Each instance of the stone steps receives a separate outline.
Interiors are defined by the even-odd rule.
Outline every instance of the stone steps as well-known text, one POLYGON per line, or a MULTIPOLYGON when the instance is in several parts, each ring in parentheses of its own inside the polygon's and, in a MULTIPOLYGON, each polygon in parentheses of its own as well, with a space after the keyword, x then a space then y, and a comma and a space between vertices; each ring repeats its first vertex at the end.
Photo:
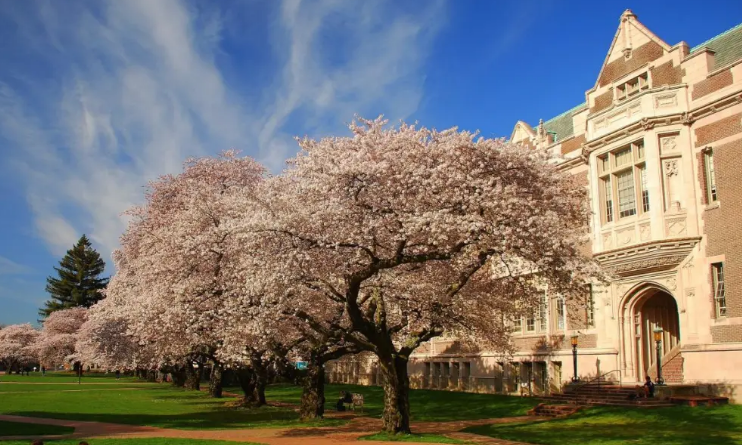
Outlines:
POLYGON ((566 417, 575 413, 581 409, 581 406, 571 405, 550 405, 541 403, 528 412, 528 415, 556 418, 566 417))

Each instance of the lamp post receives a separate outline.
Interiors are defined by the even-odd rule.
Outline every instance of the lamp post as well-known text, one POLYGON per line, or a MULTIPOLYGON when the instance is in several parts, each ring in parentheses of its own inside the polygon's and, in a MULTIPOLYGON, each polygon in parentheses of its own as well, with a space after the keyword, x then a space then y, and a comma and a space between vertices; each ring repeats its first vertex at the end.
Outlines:
POLYGON ((576 334, 571 337, 571 341, 573 357, 574 374, 573 375, 572 382, 579 382, 580 380, 578 376, 577 365, 577 353, 578 339, 578 335, 576 334))
POLYGON ((654 335, 654 339, 656 343, 656 354, 657 374, 656 385, 664 385, 664 380, 662 377, 661 347, 663 330, 658 327, 653 330, 654 335))

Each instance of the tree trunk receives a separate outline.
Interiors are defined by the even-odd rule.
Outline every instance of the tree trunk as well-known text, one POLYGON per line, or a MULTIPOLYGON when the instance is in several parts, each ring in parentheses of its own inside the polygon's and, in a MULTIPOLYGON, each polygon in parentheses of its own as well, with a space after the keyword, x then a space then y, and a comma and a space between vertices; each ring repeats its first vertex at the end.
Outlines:
POLYGON ((382 373, 384 377, 383 385, 384 391, 384 407, 382 419, 383 421, 383 431, 394 434, 400 433, 407 434, 411 433, 410 426, 409 385, 409 379, 407 365, 408 359, 397 356, 391 357, 379 357, 382 373))
POLYGON ((322 361, 317 356, 311 356, 308 364, 305 376, 302 383, 303 390, 301 399, 300 414, 302 420, 321 418, 323 417, 325 404, 324 385, 324 369, 322 361))
POLYGON ((256 376, 252 369, 243 367, 236 370, 236 375, 241 388, 244 394, 244 405, 249 406, 258 406, 258 401, 256 387, 256 376))
POLYGON ((222 378, 223 370, 221 365, 217 363, 213 363, 211 371, 209 386, 209 393, 211 397, 218 398, 222 398, 222 389, 223 391, 222 378))
POLYGON ((170 369, 170 373, 172 377, 172 382, 173 386, 180 387, 184 387, 186 380, 186 375, 184 367, 178 367, 174 366, 170 369))
POLYGON ((184 388, 188 390, 193 390, 197 391, 200 390, 200 386, 201 374, 202 371, 200 366, 197 370, 191 361, 187 361, 185 367, 185 372, 186 376, 184 388))
POLYGON ((267 370, 264 366, 260 366, 255 370, 256 384, 256 392, 257 406, 261 406, 266 404, 265 390, 267 386, 268 380, 268 374, 267 370))

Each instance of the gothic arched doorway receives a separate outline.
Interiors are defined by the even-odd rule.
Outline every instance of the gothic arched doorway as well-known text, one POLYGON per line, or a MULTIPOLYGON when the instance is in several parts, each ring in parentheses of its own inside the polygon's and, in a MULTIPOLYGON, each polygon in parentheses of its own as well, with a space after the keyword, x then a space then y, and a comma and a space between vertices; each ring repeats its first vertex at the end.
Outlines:
POLYGON ((634 329, 636 341, 636 349, 637 377, 642 378, 647 374, 656 375, 656 343, 654 339, 654 331, 658 328, 662 330, 662 340, 660 346, 660 356, 664 357, 680 344, 679 316, 677 304, 673 296, 662 290, 655 288, 649 288, 639 296, 633 311, 634 315, 634 329))

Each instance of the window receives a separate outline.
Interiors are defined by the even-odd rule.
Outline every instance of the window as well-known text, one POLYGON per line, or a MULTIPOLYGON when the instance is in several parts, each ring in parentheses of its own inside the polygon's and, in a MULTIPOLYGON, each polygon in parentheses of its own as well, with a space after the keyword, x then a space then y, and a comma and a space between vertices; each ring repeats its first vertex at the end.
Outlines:
POLYGON ((713 290, 714 300, 715 302, 716 318, 726 317, 726 306, 724 282, 724 272, 723 263, 715 263, 711 265, 712 270, 713 290))
POLYGON ((513 324, 515 331, 515 332, 519 333, 522 332, 522 321, 521 317, 518 317, 514 319, 513 324))
POLYGON ((633 170, 627 170, 616 175, 619 207, 619 217, 621 218, 634 215, 636 214, 636 208, 633 170))
POLYGON ((640 172, 641 195, 642 199, 642 211, 646 213, 650 211, 649 197, 649 193, 647 187, 647 174, 646 167, 647 166, 643 165, 639 168, 640 172))
POLYGON ((646 72, 628 81, 621 84, 616 87, 616 100, 621 101, 633 96, 638 93, 649 88, 648 74, 646 72))
POLYGON ((714 202, 718 200, 716 184, 715 177, 715 173, 713 155, 713 153, 709 148, 704 155, 704 159, 706 178, 707 201, 710 203, 714 202))
POLYGON ((529 332, 534 332, 535 330, 535 314, 531 314, 530 316, 526 318, 526 330, 529 332))
POLYGON ((595 309, 594 288, 592 284, 588 284, 588 291, 586 305, 586 325, 591 328, 595 326, 595 309))
POLYGON ((539 319, 540 329, 543 333, 547 331, 547 313, 548 297, 545 292, 539 306, 539 319))
POLYGON ((612 193, 611 180, 609 176, 601 180, 603 190, 601 192, 604 202, 604 216, 605 222, 613 222, 613 208, 612 193))
POLYGON ((563 296, 559 296, 557 299, 557 330, 565 330, 565 301, 563 296))
POLYGON ((600 191, 602 206, 601 212, 604 224, 613 222, 617 214, 619 219, 633 216, 640 212, 645 214, 650 208, 650 201, 647 183, 647 174, 645 160, 645 150, 643 140, 640 140, 598 158, 598 164, 600 168, 600 191))

